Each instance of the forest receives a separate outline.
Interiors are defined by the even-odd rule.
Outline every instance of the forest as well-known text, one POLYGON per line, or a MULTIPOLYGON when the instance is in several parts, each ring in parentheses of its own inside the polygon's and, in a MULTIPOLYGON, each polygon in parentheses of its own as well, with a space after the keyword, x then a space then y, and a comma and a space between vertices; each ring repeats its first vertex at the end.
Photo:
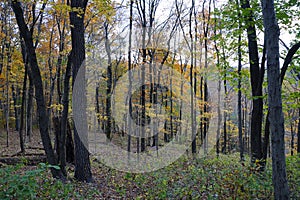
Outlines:
POLYGON ((300 52, 300 2, 296 0, 79 0, 2 0, 0 11, 0 199, 274 199, 279 200, 300 199, 300 52))

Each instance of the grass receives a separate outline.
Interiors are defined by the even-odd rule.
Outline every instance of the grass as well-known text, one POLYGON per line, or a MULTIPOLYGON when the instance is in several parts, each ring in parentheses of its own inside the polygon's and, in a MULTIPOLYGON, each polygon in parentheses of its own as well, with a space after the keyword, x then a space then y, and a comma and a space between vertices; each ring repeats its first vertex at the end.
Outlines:
MULTIPOLYGON (((71 179, 64 184, 57 180, 52 179, 49 171, 50 165, 42 164, 34 168, 29 168, 23 165, 11 166, 7 166, 0 168, 0 199, 98 199, 108 198, 119 199, 119 198, 126 199, 130 198, 139 199, 272 199, 273 190, 272 183, 272 174, 270 164, 268 164, 265 172, 260 173, 256 171, 254 167, 251 167, 248 159, 243 163, 239 162, 239 157, 237 153, 232 155, 221 155, 219 158, 213 157, 201 159, 194 159, 184 156, 172 164, 164 168, 154 172, 141 174, 133 174, 124 172, 120 172, 109 168, 100 163, 92 162, 93 172, 95 181, 91 184, 83 183, 79 183, 71 179)), ((287 171, 290 189, 290 195, 292 199, 300 199, 300 156, 289 156, 287 159, 287 171)), ((72 177, 72 169, 70 168, 70 177, 72 177)))

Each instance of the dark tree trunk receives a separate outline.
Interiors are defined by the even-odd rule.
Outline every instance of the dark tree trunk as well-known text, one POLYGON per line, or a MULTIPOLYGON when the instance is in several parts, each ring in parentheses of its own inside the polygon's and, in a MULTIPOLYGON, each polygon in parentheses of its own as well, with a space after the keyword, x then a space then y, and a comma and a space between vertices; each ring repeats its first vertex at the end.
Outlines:
MULTIPOLYGON (((62 117, 61 115, 60 125, 59 123, 60 127, 59 146, 59 150, 60 152, 59 156, 59 160, 62 171, 65 175, 67 175, 66 170, 65 172, 66 160, 66 141, 71 142, 72 141, 72 137, 66 137, 67 131, 69 132, 68 127, 68 117, 69 101, 70 81, 71 75, 72 55, 72 51, 71 51, 68 57, 68 59, 65 76, 64 81, 64 90, 62 102, 63 106, 62 117)), ((73 152, 71 150, 69 158, 73 157, 73 152)), ((71 148, 73 148, 72 146, 71 144, 71 148)))
MULTIPOLYGON (((129 34, 129 38, 128 57, 128 75, 129 83, 128 94, 131 94, 132 90, 132 82, 131 61, 131 55, 132 41, 132 37, 133 19, 133 7, 134 1, 132 0, 130 2, 130 15, 129 34)), ((128 159, 130 159, 131 143, 131 139, 132 129, 131 131, 132 121, 131 114, 132 110, 129 108, 131 108, 131 104, 132 102, 128 100, 130 102, 126 102, 128 103, 128 109, 129 113, 127 116, 127 128, 128 126, 127 134, 128 136, 127 143, 128 159)))
MULTIPOLYGON (((253 106, 251 115, 251 160, 253 164, 257 160, 261 161, 262 157, 262 147, 261 134, 262 130, 263 110, 262 88, 264 69, 260 69, 259 64, 258 48, 257 41, 257 37, 253 14, 251 11, 248 15, 244 17, 248 25, 247 27, 248 45, 249 52, 250 74, 251 84, 252 90, 253 106)), ((241 5, 242 9, 252 10, 251 9, 249 0, 242 0, 241 5)))
MULTIPOLYGON (((74 95, 74 83, 78 72, 81 66, 84 70, 85 68, 84 64, 85 56, 84 26, 84 15, 87 4, 87 0, 82 1, 80 0, 71 0, 71 8, 75 10, 70 13, 71 32, 72 42, 72 52, 71 57, 73 69, 73 97, 74 95), (78 9, 81 9, 81 13, 77 12, 78 9)), ((80 128, 84 130, 84 133, 78 133, 78 127, 74 126, 74 131, 75 153, 75 178, 80 181, 91 182, 92 180, 92 176, 90 163, 89 154, 88 150, 86 146, 88 144, 87 139, 87 122, 85 110, 82 111, 83 121, 82 125, 85 126, 80 128)), ((77 95, 77 100, 73 99, 73 102, 78 101, 77 103, 82 103, 84 110, 86 105, 85 86, 85 79, 83 78, 81 83, 83 83, 79 92, 77 95)))
POLYGON ((244 159, 244 154, 243 139, 242 122, 242 99, 241 84, 242 74, 241 76, 242 64, 242 60, 241 43, 241 34, 239 34, 238 45, 238 72, 239 76, 238 81, 238 126, 239 144, 240 156, 240 160, 243 161, 244 159))
POLYGON ((108 59, 107 74, 106 73, 107 82, 106 80, 107 85, 106 90, 106 118, 107 116, 106 122, 105 131, 107 139, 110 140, 112 139, 112 126, 111 107, 111 101, 112 83, 112 68, 111 49, 109 37, 108 26, 109 26, 108 22, 105 22, 104 26, 105 28, 105 47, 108 59))
MULTIPOLYGON (((48 162, 52 165, 56 165, 57 163, 49 134, 48 125, 49 121, 48 116, 46 111, 46 107, 43 88, 43 84, 39 67, 37 61, 36 53, 33 44, 33 40, 32 35, 27 26, 24 18, 23 11, 21 7, 21 3, 17 1, 12 1, 11 5, 15 14, 20 33, 25 42, 28 58, 30 66, 30 71, 32 74, 33 79, 33 83, 35 87, 35 96, 37 104, 37 111, 39 119, 39 125, 42 142, 45 150, 48 162)), ((60 170, 55 169, 51 167, 52 176, 59 178, 63 177, 60 170)))
POLYGON ((286 167, 285 157, 284 126, 284 119, 282 110, 281 89, 281 82, 279 60, 279 36, 280 32, 279 27, 277 23, 274 5, 274 0, 262 0, 262 8, 264 25, 267 43, 267 51, 268 83, 268 94, 269 106, 270 116, 269 114, 271 136, 272 146, 272 177, 274 189, 274 198, 279 200, 284 199, 289 199, 289 189, 287 180, 286 167))
POLYGON ((224 118, 223 127, 223 143, 222 150, 221 150, 223 154, 226 154, 227 150, 227 110, 226 112, 227 107, 227 103, 228 99, 227 101, 228 96, 227 85, 226 75, 225 74, 224 83, 224 89, 225 95, 224 106, 224 110, 223 114, 224 118))
POLYGON ((34 90, 33 81, 30 73, 30 69, 29 71, 28 76, 29 77, 29 81, 28 96, 27 104, 26 121, 26 133, 29 140, 30 141, 31 141, 32 133, 32 119, 33 101, 34 90))
MULTIPOLYGON (((244 159, 244 154, 243 139, 243 135, 242 118, 242 98, 241 85, 242 73, 241 75, 242 65, 242 58, 241 41, 242 43, 241 33, 239 33, 238 40, 238 80, 238 127, 239 143, 240 157, 240 161, 243 161, 244 159)), ((239 29, 241 29, 241 22, 240 17, 241 17, 239 1, 237 0, 236 1, 236 2, 238 9, 238 14, 239 22, 238 20, 239 25, 239 29)))
POLYGON ((74 164, 75 159, 74 154, 74 144, 73 140, 74 142, 72 135, 72 129, 69 121, 67 121, 66 139, 65 147, 66 155, 66 160, 69 164, 70 163, 74 164))

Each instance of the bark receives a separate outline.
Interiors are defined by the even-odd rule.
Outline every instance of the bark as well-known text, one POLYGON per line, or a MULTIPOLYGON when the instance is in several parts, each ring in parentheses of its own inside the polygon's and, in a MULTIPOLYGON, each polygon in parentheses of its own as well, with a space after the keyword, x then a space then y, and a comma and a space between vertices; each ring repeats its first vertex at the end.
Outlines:
POLYGON ((262 6, 263 18, 267 43, 267 56, 268 78, 268 94, 269 108, 270 116, 269 114, 271 136, 272 146, 272 178, 274 189, 274 197, 276 200, 283 199, 289 199, 289 191, 287 179, 285 158, 284 125, 284 119, 282 110, 281 87, 281 82, 279 60, 279 36, 280 32, 279 27, 277 23, 275 11, 274 6, 274 0, 262 0, 262 6))
POLYGON ((106 77, 107 79, 106 84, 107 82, 106 93, 106 118, 107 116, 105 130, 106 136, 108 140, 111 140, 112 136, 112 126, 111 107, 111 101, 112 83, 112 68, 111 49, 109 37, 108 26, 109 26, 108 22, 105 22, 104 24, 105 36, 105 49, 107 54, 108 60, 107 72, 106 77))
MULTIPOLYGON (((71 0, 71 7, 73 11, 70 14, 71 31, 72 43, 72 63, 73 71, 72 69, 73 81, 73 87, 78 72, 80 67, 84 67, 85 53, 84 27, 84 15, 87 4, 87 0, 82 1, 80 0, 71 0), (76 9, 80 9, 82 12, 80 13, 76 12, 76 9)), ((86 132, 82 133, 78 133, 76 126, 74 126, 74 131, 75 153, 75 178, 80 181, 88 182, 92 182, 92 176, 89 155, 89 153, 85 144, 87 144, 87 126, 85 110, 82 114, 84 123, 82 129, 86 132)), ((86 105, 85 85, 82 85, 81 89, 79 94, 76 94, 78 99, 77 102, 82 103, 84 110, 86 105)), ((85 80, 83 78, 82 83, 85 83, 85 80)), ((75 100, 73 98, 73 103, 75 100)))
POLYGON ((141 4, 143 4, 142 7, 142 14, 143 18, 142 27, 142 57, 143 57, 141 73, 141 85, 142 83, 141 92, 141 96, 140 100, 142 108, 141 116, 140 119, 141 123, 139 124, 141 127, 141 152, 143 152, 146 150, 145 143, 145 126, 146 120, 145 105, 146 101, 145 100, 146 96, 145 91, 145 68, 147 51, 146 48, 146 32, 147 24, 146 13, 146 9, 145 0, 143 0, 141 4))
POLYGON ((251 160, 253 164, 257 160, 262 160, 262 146, 261 135, 262 129, 263 111, 262 86, 264 74, 264 69, 260 69, 259 65, 259 61, 257 39, 256 28, 255 26, 253 13, 252 13, 249 0, 242 0, 241 5, 242 9, 247 10, 248 15, 244 16, 245 20, 249 25, 247 27, 248 46, 249 52, 250 74, 252 92, 253 104, 251 116, 251 160))
MULTIPOLYGON (((281 69, 280 80, 281 86, 283 83, 283 81, 287 70, 289 66, 292 61, 294 56, 300 47, 300 42, 294 44, 288 52, 285 58, 283 65, 281 69)), ((263 150, 263 157, 265 161, 267 157, 268 148, 269 146, 270 130, 269 113, 269 112, 269 109, 266 117, 265 130, 265 136, 263 150)), ((299 137, 298 138, 299 140, 299 137)))
MULTIPOLYGON (((192 1, 192 5, 189 16, 189 35, 191 42, 190 50, 191 58, 190 76, 190 87, 191 91, 193 91, 193 79, 194 61, 194 47, 192 31, 192 18, 193 12, 192 12, 195 6, 195 4, 194 0, 192 1)), ((192 130, 192 153, 195 154, 196 152, 196 131, 195 122, 194 103, 194 93, 195 92, 191 92, 190 101, 191 99, 191 112, 192 130)))
MULTIPOLYGON (((43 88, 43 84, 40 71, 37 60, 35 49, 33 45, 33 40, 32 35, 27 26, 25 22, 24 17, 23 11, 21 7, 21 3, 17 1, 12 1, 11 5, 15 14, 20 33, 25 42, 30 68, 33 78, 34 76, 33 82, 35 89, 35 95, 37 106, 37 111, 39 119, 39 127, 42 141, 46 154, 48 163, 52 165, 56 165, 57 163, 49 134, 48 125, 49 121, 48 116, 46 111, 46 107, 43 88)), ((52 175, 58 178, 62 178, 61 171, 51 168, 52 175)))
MULTIPOLYGON (((238 76, 239 74, 238 81, 238 127, 239 143, 240 157, 240 161, 243 161, 244 159, 244 153, 243 140, 242 121, 242 101, 241 82, 242 77, 241 73, 242 67, 242 63, 241 40, 241 33, 239 33, 238 40, 238 76)), ((240 10, 238 10, 238 15, 240 19, 240 11, 240 10)), ((239 30, 241 26, 241 23, 239 19, 239 30)), ((238 6, 239 8, 239 2, 238 0, 236 1, 238 6)))
MULTIPOLYGON (((227 80, 227 76, 225 72, 224 76, 224 80, 223 82, 224 86, 224 90, 225 96, 223 105, 224 109, 223 116, 224 116, 223 129, 223 143, 222 150, 221 150, 223 154, 226 154, 227 150, 227 109, 228 95, 227 80)), ((224 46, 222 47, 223 53, 222 51, 224 62, 226 58, 225 53, 224 46)), ((226 63, 224 66, 224 69, 226 72, 227 68, 226 63)))
MULTIPOLYGON (((218 115, 217 129, 216 142, 216 152, 218 158, 220 151, 220 142, 221 124, 222 119, 221 108, 221 85, 222 79, 221 81, 221 76, 219 76, 218 84, 217 88, 218 96, 217 115, 218 115)), ((214 40, 214 47, 216 52, 217 62, 217 67, 219 68, 219 72, 221 75, 220 64, 220 53, 216 40, 214 40)), ((215 15, 214 23, 215 21, 214 34, 216 37, 217 35, 217 18, 215 15)), ((215 1, 213 1, 214 11, 216 8, 215 1)))
MULTIPOLYGON (((291 137, 291 156, 295 155, 294 154, 294 138, 295 134, 293 124, 293 122, 290 122, 291 137)), ((292 114, 291 118, 293 116, 292 114)))
POLYGON ((11 87, 13 98, 14 111, 15 119, 15 130, 18 131, 19 131, 19 117, 17 105, 18 104, 17 102, 19 97, 18 96, 19 92, 19 88, 17 87, 16 89, 14 85, 11 86, 11 87))
POLYGON ((26 133, 29 140, 30 141, 31 141, 32 131, 32 117, 33 103, 34 87, 32 77, 29 68, 28 73, 29 80, 28 95, 27 105, 26 120, 26 133))
MULTIPOLYGON (((130 2, 130 15, 129 34, 129 38, 128 57, 128 75, 129 83, 128 94, 131 94, 132 88, 132 81, 131 62, 131 55, 132 41, 132 37, 133 19, 133 7, 134 1, 132 0, 130 2)), ((127 115, 127 128, 128 126, 127 134, 128 136, 127 143, 128 159, 130 159, 131 143, 131 139, 132 129, 131 131, 132 121, 131 114, 132 110, 130 109, 131 107, 131 105, 128 106, 129 115, 127 115)), ((128 102, 129 105, 132 102, 128 102)))
MULTIPOLYGON (((64 80, 64 90, 62 103, 63 105, 63 109, 61 118, 60 123, 60 127, 61 133, 60 131, 59 148, 60 153, 59 158, 59 160, 62 171, 66 176, 67 174, 65 170, 66 162, 66 136, 68 125, 67 127, 68 121, 68 117, 69 101, 70 81, 72 60, 71 62, 72 56, 72 50, 68 57, 68 61, 64 80)), ((71 158, 73 156, 73 152, 70 152, 70 155, 68 154, 71 158)), ((72 141, 72 137, 67 141, 72 141)), ((71 147, 72 149, 72 144, 71 147)))
MULTIPOLYGON (((28 70, 28 60, 26 54, 25 45, 23 41, 21 43, 22 54, 23 56, 23 60, 25 68, 24 79, 23 81, 22 96, 21 110, 20 117, 20 122, 19 135, 20 141, 21 153, 23 150, 24 145, 23 142, 23 138, 24 120, 24 116, 26 100, 26 88, 27 84, 28 70)), ((24 152, 25 152, 25 148, 24 148, 24 152)))

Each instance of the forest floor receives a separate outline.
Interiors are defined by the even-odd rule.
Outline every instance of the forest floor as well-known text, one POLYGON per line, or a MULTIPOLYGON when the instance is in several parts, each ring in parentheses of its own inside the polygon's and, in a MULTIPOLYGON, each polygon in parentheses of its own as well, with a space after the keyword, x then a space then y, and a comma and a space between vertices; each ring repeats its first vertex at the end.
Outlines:
MULTIPOLYGON (((138 174, 117 171, 106 166, 92 157, 92 170, 94 181, 93 183, 79 183, 74 180, 74 166, 69 164, 67 168, 69 177, 67 182, 63 183, 52 178, 50 172, 49 168, 53 167, 43 163, 44 152, 41 150, 42 146, 39 135, 35 132, 30 143, 26 143, 26 155, 21 155, 17 154, 20 150, 18 136, 18 132, 11 132, 9 136, 9 147, 6 146, 6 134, 2 131, 0 135, 0 199, 33 199, 37 198, 42 199, 272 199, 273 190, 272 183, 272 174, 270 164, 270 160, 265 172, 258 172, 255 167, 249 164, 249 159, 241 163, 238 154, 222 155, 218 158, 213 155, 206 158, 192 158, 188 155, 184 155, 172 164, 164 168, 154 172, 138 174), (22 164, 7 165, 3 159, 15 159, 22 164)), ((291 199, 300 199, 300 156, 289 156, 287 159, 287 170, 289 181, 291 199)))

